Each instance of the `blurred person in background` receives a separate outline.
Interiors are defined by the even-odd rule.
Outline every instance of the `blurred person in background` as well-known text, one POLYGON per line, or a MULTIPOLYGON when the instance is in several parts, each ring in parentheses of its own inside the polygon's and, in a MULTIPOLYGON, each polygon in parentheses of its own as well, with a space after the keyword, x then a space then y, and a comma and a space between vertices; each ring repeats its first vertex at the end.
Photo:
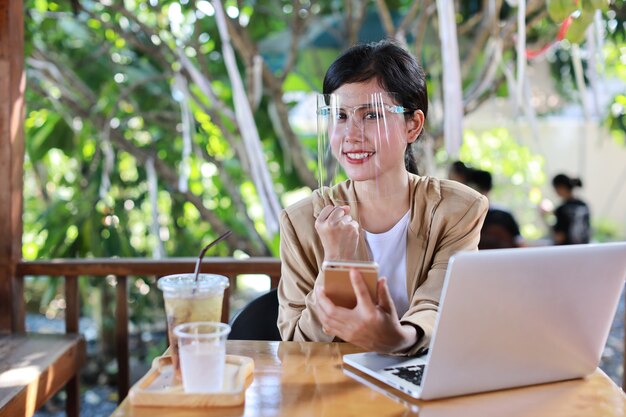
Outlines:
MULTIPOLYGON (((578 178, 572 178, 562 173, 555 176, 551 182, 556 193, 562 201, 560 205, 554 210, 555 222, 551 227, 552 238, 555 245, 579 244, 589 243, 591 238, 590 211, 588 205, 583 201, 574 195, 574 189, 578 187, 582 187, 582 181, 578 178)), ((546 213, 545 208, 542 212, 546 213)))
POLYGON ((458 160, 450 164, 448 171, 448 179, 459 182, 463 184, 467 184, 468 179, 468 175, 470 168, 465 165, 462 161, 458 160))
MULTIPOLYGON (((478 245, 479 249, 496 249, 520 247, 524 246, 524 240, 520 232, 518 224, 513 215, 509 210, 490 201, 488 210, 481 231, 481 237, 478 245)), ((492 175, 488 171, 470 168, 466 168, 466 172, 467 184, 482 194, 489 199, 489 194, 493 186, 493 182, 492 175)))

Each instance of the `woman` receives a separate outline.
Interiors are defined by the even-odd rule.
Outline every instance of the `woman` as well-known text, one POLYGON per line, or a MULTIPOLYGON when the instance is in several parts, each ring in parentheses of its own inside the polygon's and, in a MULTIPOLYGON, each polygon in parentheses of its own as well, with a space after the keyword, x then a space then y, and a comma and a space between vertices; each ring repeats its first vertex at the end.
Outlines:
POLYGON ((410 147, 421 135, 426 117, 428 100, 424 72, 413 57, 393 41, 353 46, 331 64, 324 79, 323 93, 342 98, 342 107, 331 115, 336 128, 330 140, 331 151, 349 178, 328 190, 322 188, 284 210, 281 215, 281 248, 282 276, 279 285, 279 311, 278 326, 283 340, 324 341, 343 340, 380 353, 414 355, 427 349, 432 334, 448 260, 455 252, 476 250, 481 226, 487 207, 487 200, 478 193, 456 182, 418 176, 410 147), (357 297, 357 307, 348 309, 334 305, 324 292, 321 268, 323 260, 375 260, 381 267, 376 300, 372 301, 360 274, 354 270, 349 275, 357 297), (369 111, 373 106, 351 98, 364 96, 381 97, 384 102, 376 112, 369 111), (377 137, 382 125, 385 130, 384 141, 377 137))
POLYGON ((556 245, 577 244, 589 243, 590 239, 590 212, 586 203, 574 196, 574 188, 578 187, 582 187, 582 181, 578 178, 571 178, 564 174, 558 174, 552 179, 552 184, 556 193, 562 200, 562 204, 556 208, 555 212, 556 222, 552 228, 554 242, 556 245))

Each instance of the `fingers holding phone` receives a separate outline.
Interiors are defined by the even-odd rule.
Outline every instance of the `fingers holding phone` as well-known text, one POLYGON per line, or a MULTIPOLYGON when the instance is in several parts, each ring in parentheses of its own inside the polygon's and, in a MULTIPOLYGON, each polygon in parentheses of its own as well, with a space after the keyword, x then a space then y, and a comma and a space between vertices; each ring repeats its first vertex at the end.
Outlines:
POLYGON ((363 272, 363 268, 348 267, 347 273, 336 274, 342 278, 337 280, 333 272, 351 262, 330 262, 324 265, 324 284, 315 288, 317 299, 317 313, 324 332, 369 350, 384 353, 396 352, 414 344, 418 338, 414 327, 406 328, 400 322, 385 279, 377 279, 378 273, 377 268, 373 288, 368 283, 363 272), (346 294, 349 290, 351 302, 346 302, 346 294), (337 268, 332 268, 338 263, 337 268))
POLYGON ((396 308, 385 277, 378 277, 378 266, 376 262, 362 261, 325 261, 322 266, 324 277, 324 296, 336 306, 352 309, 358 304, 373 307, 377 306, 387 313, 397 316, 396 308))
POLYGON ((377 285, 377 305, 387 313, 397 318, 397 312, 389 288, 387 284, 387 280, 384 276, 378 280, 377 285))
POLYGON ((349 214, 350 210, 350 206, 332 206, 330 205, 323 208, 316 219, 315 227, 324 248, 326 260, 347 259, 352 259, 355 257, 357 248, 360 228, 358 223, 349 214))
POLYGON ((357 304, 366 309, 376 309, 378 266, 375 262, 355 261, 325 261, 322 266, 323 276, 322 285, 316 285, 315 289, 317 300, 317 313, 324 333, 341 337, 350 328, 363 318, 355 318, 363 313, 356 311, 357 304))

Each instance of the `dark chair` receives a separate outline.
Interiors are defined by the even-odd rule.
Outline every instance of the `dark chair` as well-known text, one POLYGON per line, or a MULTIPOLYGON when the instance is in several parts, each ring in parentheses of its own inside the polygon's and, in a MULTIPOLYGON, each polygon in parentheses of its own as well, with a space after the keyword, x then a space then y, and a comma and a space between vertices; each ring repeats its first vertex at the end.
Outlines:
POLYGON ((277 326, 278 310, 278 304, 277 289, 272 289, 267 293, 256 298, 247 305, 235 316, 231 322, 231 331, 228 338, 230 340, 252 340, 275 341, 280 341, 281 337, 277 326))

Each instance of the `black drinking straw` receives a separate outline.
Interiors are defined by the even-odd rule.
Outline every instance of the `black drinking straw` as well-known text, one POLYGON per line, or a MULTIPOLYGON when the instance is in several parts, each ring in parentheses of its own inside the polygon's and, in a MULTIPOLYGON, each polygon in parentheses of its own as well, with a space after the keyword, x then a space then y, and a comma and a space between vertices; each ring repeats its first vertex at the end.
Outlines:
POLYGON ((232 234, 232 231, 228 230, 206 246, 202 249, 198 257, 195 268, 194 274, 195 278, 195 282, 197 282, 200 268, 200 265, 205 254, 209 249, 232 234))

